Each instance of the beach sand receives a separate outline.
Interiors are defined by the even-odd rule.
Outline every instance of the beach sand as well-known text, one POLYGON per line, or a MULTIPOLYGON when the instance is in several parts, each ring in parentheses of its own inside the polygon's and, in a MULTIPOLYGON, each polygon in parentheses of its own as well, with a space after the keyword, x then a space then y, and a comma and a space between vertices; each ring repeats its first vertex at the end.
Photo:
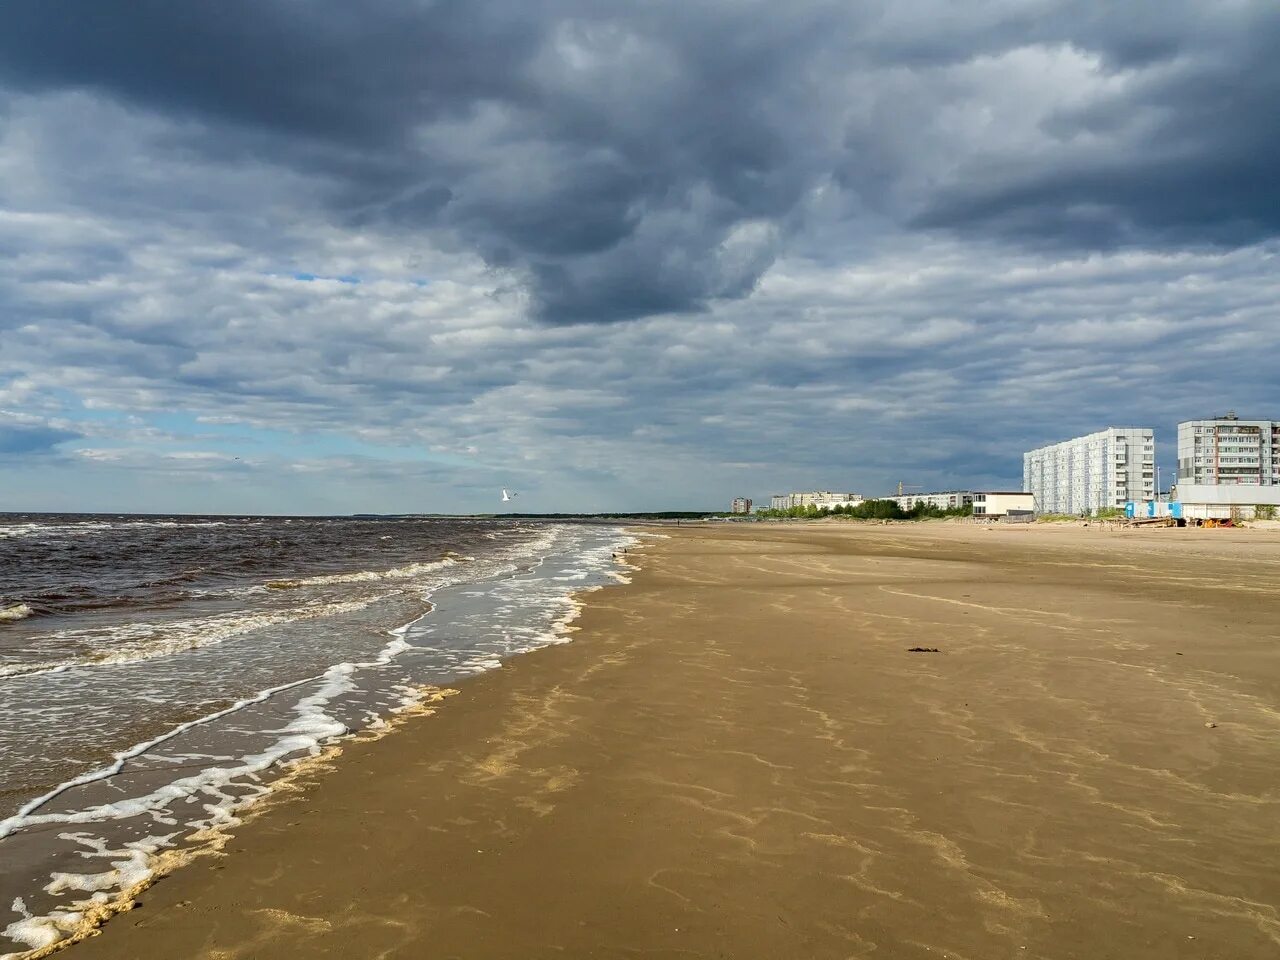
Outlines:
POLYGON ((202 858, 140 894, 140 906, 71 951, 77 958, 541 958, 545 957, 922 958, 1273 958, 1280 955, 1280 536, 1236 531, 998 528, 946 523, 875 525, 829 523, 681 528, 643 548, 633 584, 590 594, 573 643, 543 650, 466 683, 431 717, 415 718, 384 739, 352 745, 304 791, 271 802, 216 856, 202 858))

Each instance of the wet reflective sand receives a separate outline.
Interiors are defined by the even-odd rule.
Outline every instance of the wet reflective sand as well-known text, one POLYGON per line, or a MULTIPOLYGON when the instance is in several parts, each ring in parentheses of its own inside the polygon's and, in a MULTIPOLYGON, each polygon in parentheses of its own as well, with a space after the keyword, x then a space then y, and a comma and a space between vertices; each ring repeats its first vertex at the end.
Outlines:
POLYGON ((73 951, 88 957, 636 957, 1262 958, 1280 955, 1280 537, 1227 531, 996 530, 948 524, 872 526, 833 525, 684 529, 646 546, 633 584, 591 594, 574 643, 541 651, 465 683, 438 711, 374 742, 353 744, 305 789, 273 801, 225 847, 140 894, 140 906, 73 951))

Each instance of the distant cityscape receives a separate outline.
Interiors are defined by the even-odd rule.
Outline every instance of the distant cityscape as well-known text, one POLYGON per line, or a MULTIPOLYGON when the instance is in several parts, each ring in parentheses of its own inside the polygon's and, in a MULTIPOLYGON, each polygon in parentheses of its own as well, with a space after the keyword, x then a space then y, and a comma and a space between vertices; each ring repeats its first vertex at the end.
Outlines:
POLYGON ((751 498, 738 496, 731 503, 732 514, 807 512, 850 512, 870 500, 891 501, 906 514, 924 507, 934 511, 969 512, 976 518, 1027 518, 1046 515, 1094 516, 1121 513, 1191 519, 1273 518, 1280 514, 1280 420, 1241 420, 1233 411, 1219 417, 1179 422, 1177 429, 1177 470, 1168 495, 1163 491, 1152 427, 1108 427, 1097 432, 1036 448, 1023 455, 1023 482, 1021 491, 951 490, 936 492, 908 492, 901 482, 895 494, 870 498, 858 493, 821 490, 772 494, 768 507, 756 508, 751 498))

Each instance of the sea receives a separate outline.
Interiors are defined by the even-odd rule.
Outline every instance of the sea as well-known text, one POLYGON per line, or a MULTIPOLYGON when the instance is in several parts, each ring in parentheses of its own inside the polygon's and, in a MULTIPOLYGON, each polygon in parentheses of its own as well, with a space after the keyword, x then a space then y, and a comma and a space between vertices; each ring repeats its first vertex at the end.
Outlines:
POLYGON ((82 930, 124 891, 144 882, 161 865, 231 828, 251 804, 288 780, 290 772, 354 736, 376 736, 439 697, 438 690, 500 666, 506 658, 569 640, 582 593, 628 579, 624 551, 637 542, 618 526, 504 519, 139 516, 0 514, 0 959, 48 947, 82 930))

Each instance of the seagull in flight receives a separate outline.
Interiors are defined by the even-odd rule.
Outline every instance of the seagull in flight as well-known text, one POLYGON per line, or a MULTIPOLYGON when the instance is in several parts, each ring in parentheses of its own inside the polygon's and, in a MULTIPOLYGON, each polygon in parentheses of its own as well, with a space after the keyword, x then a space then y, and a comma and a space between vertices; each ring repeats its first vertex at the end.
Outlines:
POLYGON ((518 494, 514 492, 509 492, 505 487, 502 491, 502 502, 508 502, 514 499, 518 494))

